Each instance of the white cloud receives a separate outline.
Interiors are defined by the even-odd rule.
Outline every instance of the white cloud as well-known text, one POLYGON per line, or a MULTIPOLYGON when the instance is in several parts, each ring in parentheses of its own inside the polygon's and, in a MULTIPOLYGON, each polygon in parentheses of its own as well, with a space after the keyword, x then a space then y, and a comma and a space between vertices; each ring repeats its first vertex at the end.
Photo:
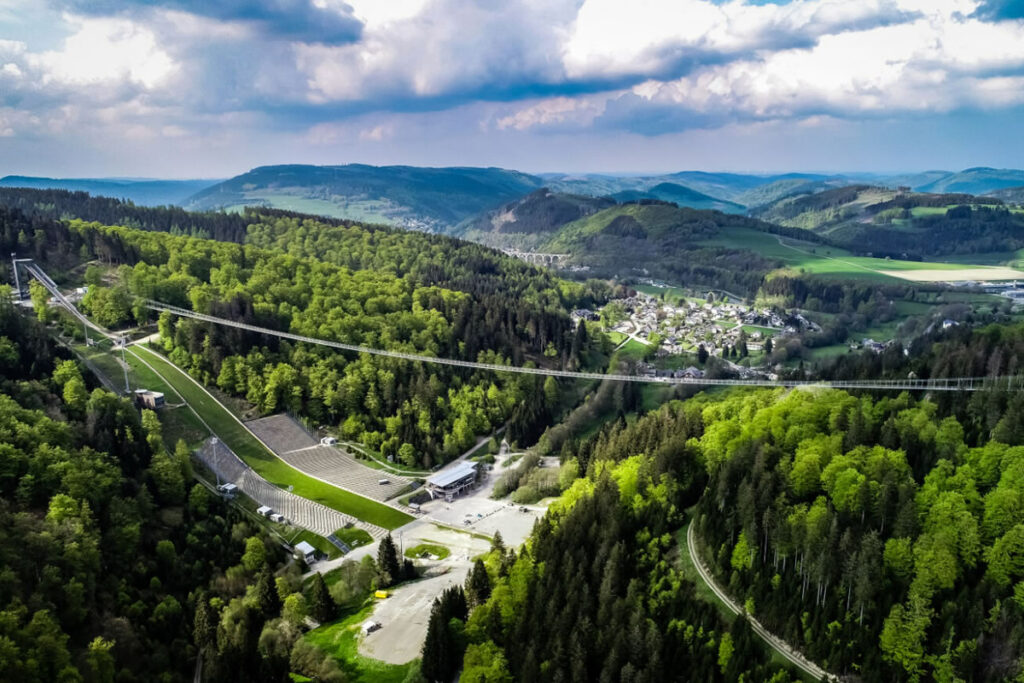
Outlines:
POLYGON ((164 84, 176 69, 176 65, 169 55, 158 43, 156 35, 150 30, 129 20, 108 18, 90 19, 68 17, 69 22, 78 26, 77 31, 65 40, 62 49, 31 56, 30 60, 43 71, 44 84, 51 82, 81 86, 102 83, 128 82, 152 89, 164 84))
POLYGON ((1024 26, 1010 23, 990 24, 955 17, 933 18, 822 37, 814 47, 776 51, 763 57, 702 68, 692 75, 671 82, 649 81, 633 88, 633 94, 649 103, 703 112, 732 113, 762 118, 797 116, 822 110, 850 115, 906 111, 944 111, 963 106, 1024 103, 1024 92, 1013 93, 1014 79, 986 75, 986 71, 1024 67, 1024 26))
POLYGON ((392 136, 394 132, 393 126, 386 124, 383 124, 364 129, 359 132, 359 140, 379 142, 392 136))
POLYGON ((739 0, 721 4, 700 0, 636 0, 629 2, 614 0, 585 0, 562 51, 566 72, 572 79, 644 74, 653 75, 671 69, 680 61, 706 59, 815 41, 820 36, 862 26, 897 21, 906 14, 894 0, 798 0, 782 5, 750 5, 739 0))
POLYGON ((508 129, 525 130, 536 127, 554 128, 569 123, 580 126, 587 126, 598 116, 604 112, 605 104, 611 95, 571 98, 567 97, 548 98, 499 118, 496 122, 497 129, 502 130, 508 129))
MULTIPOLYGON (((351 39, 316 41, 325 35, 299 21, 285 31, 266 28, 274 7, 301 6, 300 0, 254 2, 246 11, 204 10, 197 1, 175 0, 172 10, 155 8, 147 1, 116 0, 134 8, 108 16, 53 15, 53 34, 41 47, 30 34, 0 29, 0 131, 44 135, 57 131, 117 139, 235 140, 275 131, 322 143, 383 148, 397 143, 443 119, 483 135, 501 129, 505 140, 536 130, 568 135, 616 128, 651 135, 764 121, 808 121, 1008 107, 1024 104, 1024 23, 974 18, 978 0, 795 0, 787 4, 749 5, 746 0, 512 0, 482 3, 469 0, 311 0, 314 16, 326 14, 364 23, 351 39), (245 18, 254 6, 262 19, 245 18)), ((334 33, 350 35, 344 21, 334 33)), ((0 0, 0 12, 11 5, 12 0, 0 0)))

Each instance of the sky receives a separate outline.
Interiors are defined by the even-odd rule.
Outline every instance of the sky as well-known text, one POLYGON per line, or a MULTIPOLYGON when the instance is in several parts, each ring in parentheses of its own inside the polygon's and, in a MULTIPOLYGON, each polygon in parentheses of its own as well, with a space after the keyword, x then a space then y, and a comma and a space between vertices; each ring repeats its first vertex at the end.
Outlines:
POLYGON ((1024 0, 166 0, 0 0, 0 173, 64 177, 228 177, 261 165, 284 163, 342 164, 346 163, 497 166, 533 172, 653 173, 683 170, 877 172, 1024 166, 1024 0))

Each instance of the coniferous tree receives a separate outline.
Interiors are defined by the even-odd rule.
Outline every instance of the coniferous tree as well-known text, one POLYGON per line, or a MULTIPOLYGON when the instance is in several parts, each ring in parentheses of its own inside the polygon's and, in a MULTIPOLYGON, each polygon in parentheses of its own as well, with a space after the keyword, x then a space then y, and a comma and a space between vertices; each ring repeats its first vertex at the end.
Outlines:
POLYGON ((472 608, 483 603, 490 597, 491 591, 491 582, 486 568, 481 559, 477 558, 467 578, 465 590, 467 601, 472 608))
POLYGON ((427 633, 421 652, 421 673, 428 681, 444 681, 448 680, 445 676, 450 658, 449 640, 447 624, 440 608, 440 599, 435 599, 428 625, 427 633))
POLYGON ((385 587, 390 586, 402 580, 402 566, 400 565, 396 547, 391 535, 389 533, 385 538, 381 540, 378 550, 378 565, 381 575, 381 585, 385 587))
POLYGON ((217 621, 217 616, 204 592, 198 596, 194 621, 193 635, 195 644, 201 651, 216 645, 217 621))
POLYGON ((703 344, 700 344, 697 351, 698 361, 701 364, 705 364, 709 358, 709 354, 703 344))
POLYGON ((264 565, 258 572, 255 589, 257 610, 264 620, 275 617, 280 613, 281 607, 281 601, 277 591, 273 576, 268 566, 264 565))
POLYGON ((310 593, 310 613, 313 618, 322 624, 331 621, 336 618, 337 612, 336 605, 330 595, 327 587, 321 574, 317 573, 313 575, 310 593))
POLYGON ((461 587, 453 587, 444 591, 441 596, 434 601, 428 626, 427 634, 422 650, 422 659, 421 672, 429 681, 450 681, 460 668, 466 644, 462 630, 469 611, 465 595, 461 587))

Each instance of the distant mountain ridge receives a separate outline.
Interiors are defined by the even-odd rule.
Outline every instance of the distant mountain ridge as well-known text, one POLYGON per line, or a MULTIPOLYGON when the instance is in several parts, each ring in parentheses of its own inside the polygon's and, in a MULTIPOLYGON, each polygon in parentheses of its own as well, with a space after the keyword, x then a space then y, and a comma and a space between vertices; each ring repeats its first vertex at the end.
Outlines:
POLYGON ((892 192, 904 187, 918 193, 987 195, 1024 187, 1024 170, 975 167, 956 172, 934 170, 900 175, 796 173, 755 174, 690 171, 652 175, 631 175, 546 173, 534 174, 493 167, 429 167, 350 164, 323 166, 288 164, 258 167, 227 180, 164 180, 96 178, 67 179, 8 176, 0 180, 0 186, 74 190, 127 199, 143 207, 169 203, 193 210, 238 210, 245 205, 274 208, 371 224, 388 224, 409 229, 455 234, 475 232, 512 235, 543 232, 536 223, 558 216, 573 216, 585 198, 610 198, 617 201, 661 200, 696 209, 709 209, 736 214, 756 213, 789 198, 807 196, 851 186, 870 185, 892 192), (525 198, 545 187, 552 195, 517 208, 519 227, 508 225, 496 231, 481 224, 467 225, 482 215, 525 198))
POLYGON ((219 182, 215 179, 176 180, 138 179, 53 178, 13 175, 0 178, 0 187, 21 187, 35 189, 52 189, 87 192, 92 195, 126 199, 141 206, 180 205, 196 193, 219 182))
MULTIPOLYGON (((597 174, 574 175, 557 173, 540 174, 546 185, 554 191, 579 194, 636 197, 638 193, 647 193, 659 185, 670 184, 680 186, 714 199, 748 207, 771 202, 803 186, 824 186, 848 184, 854 181, 841 176, 795 173, 772 175, 762 175, 727 173, 714 173, 699 171, 685 171, 675 173, 645 176, 617 176, 597 174)), ((692 208, 712 208, 697 206, 692 208)))
POLYGON ((655 199, 672 202, 689 208, 715 210, 730 213, 745 214, 747 210, 744 205, 734 202, 714 197, 677 183, 663 182, 643 191, 639 190, 627 190, 611 195, 613 199, 620 201, 632 201, 644 199, 655 199))
POLYGON ((187 201, 186 207, 194 210, 235 209, 247 205, 258 205, 373 223, 389 223, 412 229, 447 232, 464 219, 522 196, 543 186, 538 177, 516 171, 496 168, 454 167, 438 168, 403 166, 371 166, 360 163, 336 166, 286 165, 260 167, 200 191, 187 201))
POLYGON ((953 173, 927 184, 913 188, 920 192, 942 194, 959 193, 977 195, 982 195, 997 190, 1024 185, 1024 170, 1008 169, 999 169, 984 167, 976 167, 953 173))

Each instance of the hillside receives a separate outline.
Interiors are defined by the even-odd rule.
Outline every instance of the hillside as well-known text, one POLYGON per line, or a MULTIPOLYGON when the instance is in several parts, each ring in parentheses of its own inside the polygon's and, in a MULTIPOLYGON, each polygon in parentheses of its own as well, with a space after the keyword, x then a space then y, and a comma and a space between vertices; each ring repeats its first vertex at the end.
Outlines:
POLYGON ((997 169, 985 167, 978 167, 964 170, 958 173, 953 173, 929 183, 912 188, 918 191, 930 193, 962 193, 980 195, 996 190, 1024 185, 1024 170, 1010 169, 997 169))
POLYGON ((744 249, 742 245, 710 247, 702 246, 702 242, 718 239, 735 231, 768 231, 774 227, 754 219, 713 211, 697 210, 655 200, 645 200, 640 202, 621 204, 563 226, 539 246, 539 251, 568 254, 567 265, 586 269, 587 273, 599 277, 652 277, 696 285, 712 286, 739 292, 753 293, 759 286, 765 274, 781 263, 744 249))
POLYGON ((636 190, 627 190, 612 195, 613 199, 620 201, 634 201, 644 199, 654 199, 676 203, 681 206, 697 209, 715 210, 727 213, 746 214, 746 207, 740 204, 725 200, 721 200, 677 183, 662 182, 644 191, 636 190))
POLYGON ((199 192, 186 201, 187 208, 197 210, 224 208, 231 209, 255 205, 374 223, 386 223, 412 229, 446 232, 464 219, 522 196, 541 187, 539 178, 519 172, 495 168, 426 168, 406 166, 379 167, 359 164, 339 166, 284 165, 260 167, 199 192))
POLYGON ((913 258, 953 254, 1008 253, 1024 246, 1024 214, 1007 209, 999 198, 957 193, 926 193, 904 192, 868 185, 858 185, 786 198, 754 211, 754 216, 779 225, 812 231, 857 252, 913 258))
MULTIPOLYGON (((763 176, 746 174, 686 171, 671 174, 640 176, 616 176, 596 174, 571 175, 567 174, 541 174, 546 186, 556 191, 596 196, 620 196, 625 199, 638 199, 642 196, 634 193, 647 193, 657 186, 665 184, 680 186, 716 201, 730 202, 743 206, 756 206, 789 194, 796 188, 804 185, 827 182, 845 184, 849 181, 841 177, 799 173, 763 176)), ((707 201, 700 197, 693 197, 688 201, 658 196, 657 197, 687 205, 696 200, 707 201)), ((719 208, 707 206, 694 206, 694 208, 719 208)))
POLYGON ((497 246, 513 246, 528 243, 537 244, 549 233, 568 223, 615 205, 615 201, 609 198, 598 198, 552 192, 545 187, 521 198, 505 204, 499 208, 484 212, 461 223, 453 232, 467 239, 497 246))
POLYGON ((217 180, 138 180, 74 178, 48 178, 10 175, 0 179, 0 187, 12 187, 42 189, 51 189, 88 192, 93 195, 122 198, 141 206, 179 205, 193 195, 217 183, 217 180))
POLYGON ((784 198, 754 210, 752 214, 763 220, 781 225, 825 232, 836 225, 851 220, 856 220, 869 213, 870 207, 897 197, 896 191, 868 185, 853 185, 845 187, 832 189, 812 194, 803 194, 784 198))
POLYGON ((1024 204, 1024 186, 1019 187, 1014 187, 991 191, 986 195, 999 199, 1008 204, 1024 204))

